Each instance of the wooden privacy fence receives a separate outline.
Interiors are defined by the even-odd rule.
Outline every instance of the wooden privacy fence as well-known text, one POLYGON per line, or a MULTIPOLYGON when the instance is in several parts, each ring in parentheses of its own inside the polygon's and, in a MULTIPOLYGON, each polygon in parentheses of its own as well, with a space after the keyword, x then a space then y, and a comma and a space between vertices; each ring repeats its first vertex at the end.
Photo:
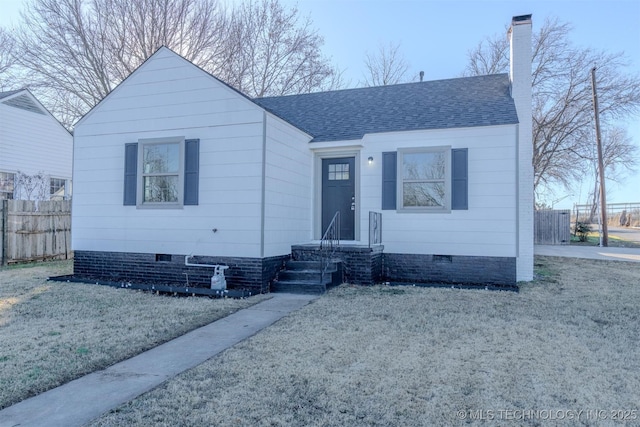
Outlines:
POLYGON ((45 201, 4 200, 0 202, 0 260, 2 265, 16 262, 52 259, 68 259, 72 257, 71 246, 71 201, 45 201))
POLYGON ((571 236, 570 221, 570 210, 536 210, 534 216, 534 243, 548 245, 569 245, 571 236))

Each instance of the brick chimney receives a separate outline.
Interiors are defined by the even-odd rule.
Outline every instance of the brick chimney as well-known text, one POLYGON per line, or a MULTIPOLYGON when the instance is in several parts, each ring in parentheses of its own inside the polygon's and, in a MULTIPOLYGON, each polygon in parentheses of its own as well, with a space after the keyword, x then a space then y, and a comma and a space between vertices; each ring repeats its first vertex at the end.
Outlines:
POLYGON ((518 165, 517 184, 518 188, 517 205, 517 239, 518 243, 516 264, 518 281, 529 281, 533 279, 533 222, 534 198, 533 191, 534 173, 532 164, 533 156, 532 129, 532 78, 531 74, 532 54, 532 24, 531 15, 513 16, 511 26, 508 32, 510 43, 510 72, 511 94, 514 101, 519 121, 517 134, 518 165))
POLYGON ((521 125, 523 118, 520 114, 531 113, 531 85, 532 81, 531 74, 532 48, 532 26, 531 15, 520 15, 512 18, 512 23, 508 32, 510 44, 510 79, 512 92, 521 125))

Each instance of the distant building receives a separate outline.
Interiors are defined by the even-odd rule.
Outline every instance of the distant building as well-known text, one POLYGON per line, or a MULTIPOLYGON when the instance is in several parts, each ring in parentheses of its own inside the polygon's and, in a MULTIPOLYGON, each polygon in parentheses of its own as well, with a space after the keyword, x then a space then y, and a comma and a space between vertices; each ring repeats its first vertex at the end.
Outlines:
POLYGON ((30 199, 34 200, 65 199, 71 196, 73 141, 72 135, 57 121, 27 89, 0 92, 0 199, 30 199))

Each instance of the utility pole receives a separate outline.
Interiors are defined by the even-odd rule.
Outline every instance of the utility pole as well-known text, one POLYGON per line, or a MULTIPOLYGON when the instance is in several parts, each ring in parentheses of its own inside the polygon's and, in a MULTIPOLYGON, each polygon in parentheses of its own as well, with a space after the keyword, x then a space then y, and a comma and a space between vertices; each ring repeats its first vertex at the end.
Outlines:
POLYGON ((593 96, 593 101, 595 118, 596 140, 597 144, 598 164, 600 184, 600 203, 602 226, 602 233, 603 233, 600 244, 603 248, 608 246, 608 230, 606 208, 606 201, 605 180, 603 156, 603 151, 601 137, 599 118, 599 112, 596 85, 596 67, 592 67, 591 73, 593 96))

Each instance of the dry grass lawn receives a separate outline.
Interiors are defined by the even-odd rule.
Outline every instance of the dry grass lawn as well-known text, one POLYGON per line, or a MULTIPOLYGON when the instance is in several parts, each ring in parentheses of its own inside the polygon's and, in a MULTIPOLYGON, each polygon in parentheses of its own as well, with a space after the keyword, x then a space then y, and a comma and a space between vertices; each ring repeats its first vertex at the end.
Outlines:
POLYGON ((259 296, 244 300, 215 300, 200 297, 188 298, 162 296, 136 291, 84 284, 48 282, 46 277, 71 273, 71 262, 55 262, 0 269, 0 408, 2 408, 91 372, 101 369, 118 362, 266 298, 259 296))
POLYGON ((310 305, 211 360, 93 422, 93 426, 411 426, 472 425, 640 425, 640 264, 619 262, 536 257, 537 281, 522 285, 520 293, 441 288, 340 286, 310 305), (625 424, 611 419, 616 410, 629 411, 626 416, 636 420, 625 424), (572 420, 549 421, 549 417, 567 416, 579 410, 572 420), (482 415, 484 421, 469 420, 482 415))

